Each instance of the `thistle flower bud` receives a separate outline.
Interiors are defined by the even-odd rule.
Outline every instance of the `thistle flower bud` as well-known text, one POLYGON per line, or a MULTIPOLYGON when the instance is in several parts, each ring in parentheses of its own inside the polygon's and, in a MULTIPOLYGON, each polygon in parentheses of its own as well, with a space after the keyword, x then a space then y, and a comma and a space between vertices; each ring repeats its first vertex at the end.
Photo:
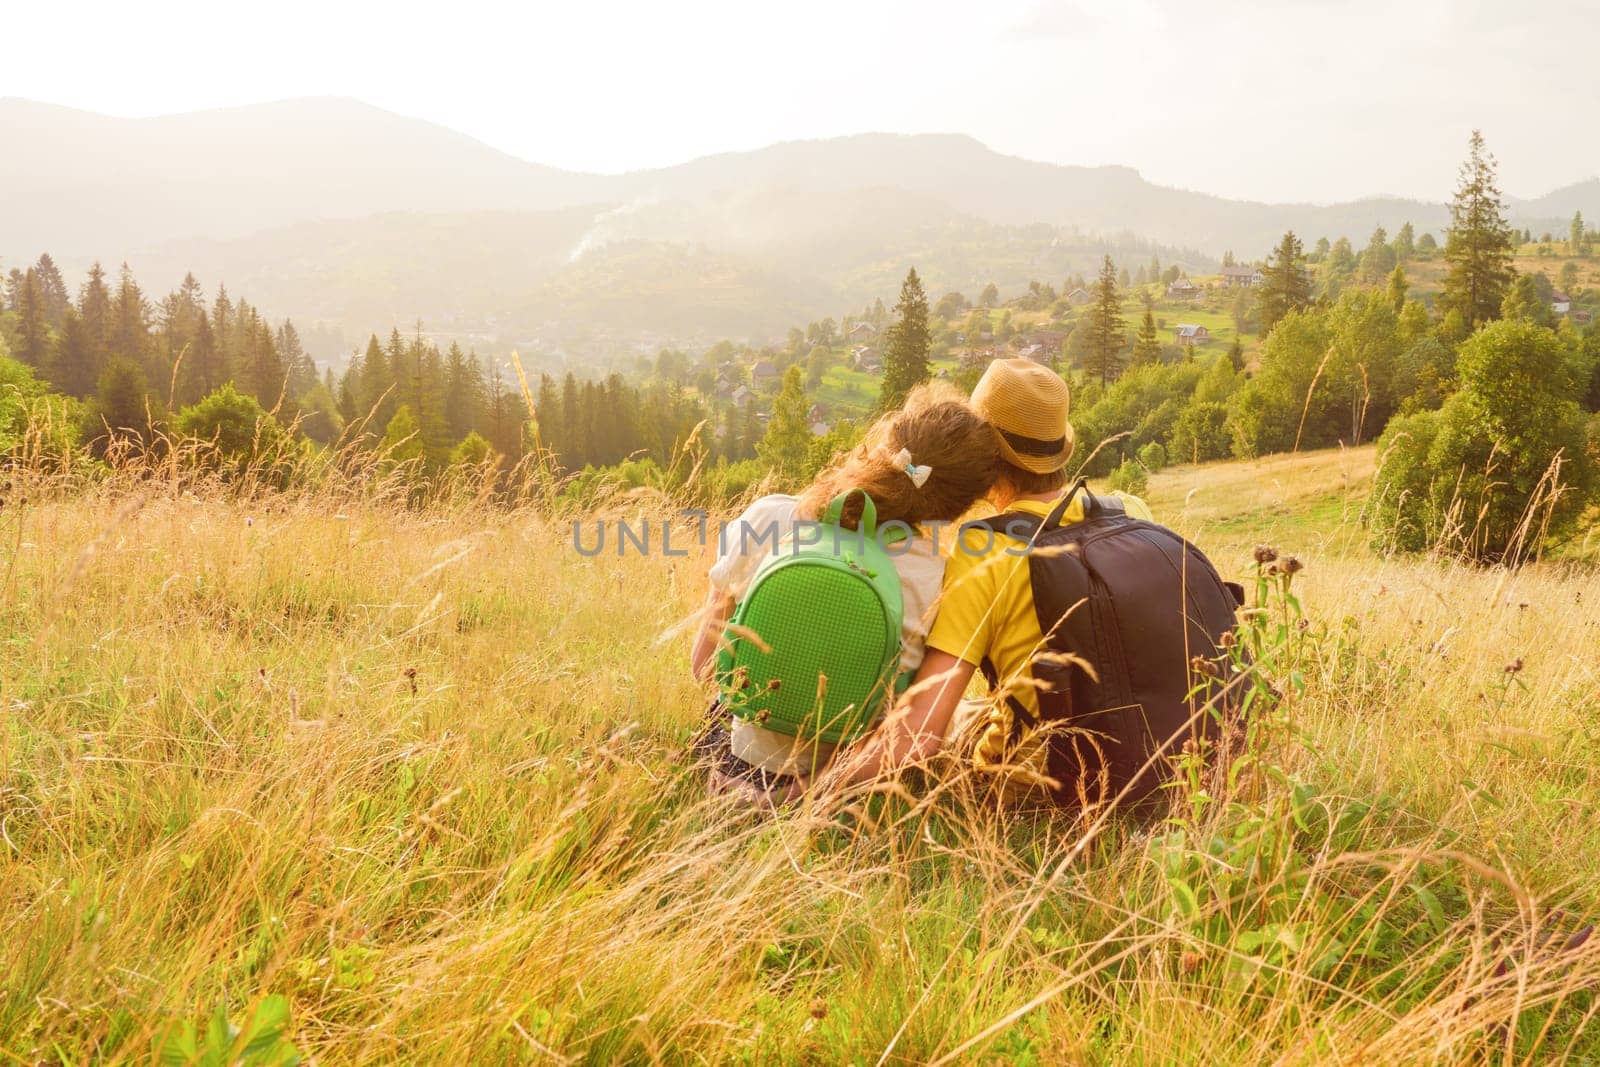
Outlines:
POLYGON ((1254 551, 1254 560, 1259 565, 1271 563, 1278 558, 1278 554, 1275 548, 1265 545, 1258 545, 1254 551))

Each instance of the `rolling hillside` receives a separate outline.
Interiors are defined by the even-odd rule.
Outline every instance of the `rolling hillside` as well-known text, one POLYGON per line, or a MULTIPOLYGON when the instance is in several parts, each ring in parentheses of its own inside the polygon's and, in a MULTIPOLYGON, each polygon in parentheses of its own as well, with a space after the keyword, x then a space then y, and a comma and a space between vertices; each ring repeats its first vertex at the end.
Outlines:
MULTIPOLYGON (((1294 603, 1269 597, 1262 625, 1285 636, 1255 661, 1284 702, 1256 707, 1248 753, 1228 776, 1180 785, 1169 821, 1101 823, 1001 808, 985 774, 942 763, 879 796, 812 804, 763 820, 727 798, 709 799, 682 755, 707 695, 689 676, 684 627, 703 599, 705 557, 578 557, 566 516, 460 501, 408 509, 403 489, 282 495, 132 474, 104 479, 85 495, 39 471, 0 517, 17 554, 6 574, 0 679, 3 828, 0 1046, 17 1062, 198 1062, 196 1047, 251 1043, 258 1062, 448 1062, 1367 1063, 1591 1062, 1600 1051, 1593 1015, 1600 942, 1577 934, 1600 910, 1594 638, 1600 615, 1591 571, 1546 563, 1510 571, 1370 556, 1353 519, 1372 456, 1365 449, 1163 472, 1150 486, 1157 515, 1195 535, 1227 576, 1252 580, 1251 545, 1265 540, 1305 561, 1294 603)), ((670 519, 672 503, 634 496, 618 507, 670 519)))

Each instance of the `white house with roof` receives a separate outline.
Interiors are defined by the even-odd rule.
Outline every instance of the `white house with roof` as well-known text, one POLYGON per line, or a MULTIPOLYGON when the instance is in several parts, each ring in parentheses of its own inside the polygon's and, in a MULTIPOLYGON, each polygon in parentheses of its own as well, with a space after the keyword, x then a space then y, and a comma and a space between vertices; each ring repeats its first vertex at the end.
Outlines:
POLYGON ((1174 338, 1177 344, 1189 346, 1206 343, 1210 340, 1209 330, 1206 326, 1193 324, 1179 324, 1174 331, 1174 338))

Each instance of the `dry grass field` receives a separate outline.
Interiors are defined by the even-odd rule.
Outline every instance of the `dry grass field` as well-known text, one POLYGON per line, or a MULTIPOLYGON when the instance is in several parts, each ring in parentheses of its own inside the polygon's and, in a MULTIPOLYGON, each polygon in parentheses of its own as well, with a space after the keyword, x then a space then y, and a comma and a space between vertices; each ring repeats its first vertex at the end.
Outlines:
POLYGON ((465 502, 409 508, 385 493, 238 493, 215 485, 115 478, 91 486, 13 485, 0 521, 0 1062, 59 1063, 905 1062, 1323 1064, 1594 1062, 1600 941, 1580 934, 1600 909, 1600 585, 1592 566, 1554 562, 1508 571, 1371 555, 1358 524, 1371 449, 1163 472, 1150 486, 1157 515, 1198 539, 1230 576, 1249 576, 1251 546, 1266 540, 1307 564, 1290 589, 1268 581, 1260 669, 1285 697, 1259 713, 1246 755, 1226 780, 1186 783, 1164 823, 1084 822, 1002 810, 975 777, 948 766, 845 808, 808 806, 769 820, 704 796, 680 758, 705 696, 688 678, 684 621, 702 597, 705 557, 579 556, 567 518, 465 502))

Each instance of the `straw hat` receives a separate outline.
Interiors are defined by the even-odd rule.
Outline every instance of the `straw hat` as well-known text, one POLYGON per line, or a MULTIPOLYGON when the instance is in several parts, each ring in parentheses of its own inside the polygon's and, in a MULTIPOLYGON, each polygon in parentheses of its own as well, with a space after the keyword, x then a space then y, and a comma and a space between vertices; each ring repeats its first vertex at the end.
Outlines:
POLYGON ((1038 474, 1049 474, 1064 467, 1073 451, 1074 435, 1069 420, 1070 393, 1067 384, 1056 373, 1025 358, 997 359, 990 364, 972 393, 971 404, 974 410, 997 431, 1002 456, 1016 467, 1038 474))

